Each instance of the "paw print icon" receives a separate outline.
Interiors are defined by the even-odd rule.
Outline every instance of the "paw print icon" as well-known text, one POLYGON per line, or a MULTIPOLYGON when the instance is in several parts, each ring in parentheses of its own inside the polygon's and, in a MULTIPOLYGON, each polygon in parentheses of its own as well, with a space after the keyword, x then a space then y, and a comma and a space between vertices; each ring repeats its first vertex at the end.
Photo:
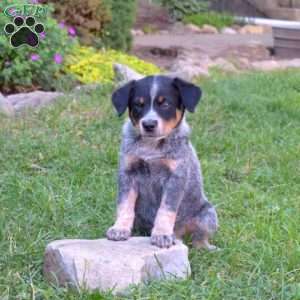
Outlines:
POLYGON ((7 35, 10 35, 10 42, 13 47, 17 48, 23 45, 27 45, 31 47, 37 47, 39 43, 39 38, 38 34, 42 33, 45 29, 43 24, 37 23, 34 17, 30 16, 25 19, 22 17, 18 16, 14 18, 12 23, 6 24, 4 30, 7 35))

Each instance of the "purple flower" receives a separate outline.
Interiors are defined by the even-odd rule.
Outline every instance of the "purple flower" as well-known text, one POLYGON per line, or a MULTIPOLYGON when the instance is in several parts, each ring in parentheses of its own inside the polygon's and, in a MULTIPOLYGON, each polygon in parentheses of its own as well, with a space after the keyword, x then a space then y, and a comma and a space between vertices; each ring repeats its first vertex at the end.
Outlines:
POLYGON ((66 22, 62 21, 58 24, 61 29, 64 29, 65 27, 65 23, 66 22))
POLYGON ((34 4, 39 4, 39 0, 31 0, 31 3, 34 4))
POLYGON ((46 38, 46 34, 47 33, 43 32, 41 34, 40 32, 40 37, 42 40, 46 38))
POLYGON ((32 62, 33 61, 34 63, 34 61, 38 61, 40 58, 41 57, 37 54, 31 54, 30 58, 32 62))
POLYGON ((15 8, 10 8, 9 10, 9 14, 12 16, 16 16, 17 14, 17 12, 15 8))
POLYGON ((77 35, 76 29, 74 27, 70 26, 68 29, 68 32, 69 36, 74 37, 77 35))
POLYGON ((56 64, 61 64, 63 62, 63 58, 61 54, 57 53, 54 55, 54 60, 56 64))

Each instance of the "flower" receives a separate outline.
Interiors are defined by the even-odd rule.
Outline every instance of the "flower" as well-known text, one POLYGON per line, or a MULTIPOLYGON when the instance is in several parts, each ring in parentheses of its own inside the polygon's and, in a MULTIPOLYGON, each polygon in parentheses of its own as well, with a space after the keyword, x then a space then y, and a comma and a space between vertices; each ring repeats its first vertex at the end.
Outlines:
POLYGON ((76 29, 74 27, 70 26, 68 29, 68 34, 73 37, 75 37, 77 34, 76 29))
POLYGON ((34 4, 39 4, 39 0, 31 0, 31 3, 34 4))
POLYGON ((31 54, 30 58, 32 62, 33 61, 34 63, 34 61, 38 61, 40 58, 41 57, 37 54, 31 54))
POLYGON ((46 38, 46 34, 47 33, 43 32, 41 34, 40 32, 40 37, 42 40, 46 38))
POLYGON ((149 75, 156 74, 161 72, 159 68, 153 64, 147 63, 133 56, 131 56, 115 50, 99 51, 90 47, 78 46, 73 49, 72 54, 67 56, 64 63, 64 70, 68 73, 73 74, 80 82, 88 84, 97 82, 108 83, 112 83, 114 80, 114 72, 113 67, 114 63, 119 63, 128 65, 138 72, 144 75, 149 75))
POLYGON ((66 22, 62 21, 58 24, 61 29, 64 29, 65 27, 65 23, 66 22))
POLYGON ((56 64, 62 64, 63 60, 63 58, 61 54, 57 53, 54 55, 54 60, 56 64))
POLYGON ((17 14, 17 12, 15 8, 11 8, 8 10, 10 15, 12 16, 16 16, 17 14))

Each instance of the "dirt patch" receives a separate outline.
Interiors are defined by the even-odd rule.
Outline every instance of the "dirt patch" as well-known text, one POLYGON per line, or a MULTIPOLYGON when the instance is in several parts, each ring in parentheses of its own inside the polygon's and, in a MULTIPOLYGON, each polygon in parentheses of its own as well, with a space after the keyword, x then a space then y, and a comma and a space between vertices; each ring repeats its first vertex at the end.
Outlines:
POLYGON ((184 49, 175 47, 167 48, 162 48, 155 46, 153 47, 135 47, 132 53, 141 59, 152 63, 158 66, 163 69, 169 69, 172 65, 176 59, 178 55, 178 54, 184 49))

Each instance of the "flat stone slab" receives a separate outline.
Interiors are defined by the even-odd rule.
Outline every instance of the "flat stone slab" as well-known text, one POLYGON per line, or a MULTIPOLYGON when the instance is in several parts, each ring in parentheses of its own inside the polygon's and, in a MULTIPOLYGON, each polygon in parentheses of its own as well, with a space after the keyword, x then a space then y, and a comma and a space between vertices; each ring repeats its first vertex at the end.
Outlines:
POLYGON ((188 256, 188 248, 180 241, 176 241, 176 245, 168 249, 162 249, 150 244, 150 237, 133 237, 126 241, 116 242, 105 239, 93 240, 66 240, 54 241, 47 246, 45 254, 44 267, 44 275, 47 280, 59 286, 70 286, 94 290, 99 290, 104 291, 111 290, 115 293, 123 291, 131 285, 149 282, 154 279, 185 279, 190 275, 191 271, 188 256))

